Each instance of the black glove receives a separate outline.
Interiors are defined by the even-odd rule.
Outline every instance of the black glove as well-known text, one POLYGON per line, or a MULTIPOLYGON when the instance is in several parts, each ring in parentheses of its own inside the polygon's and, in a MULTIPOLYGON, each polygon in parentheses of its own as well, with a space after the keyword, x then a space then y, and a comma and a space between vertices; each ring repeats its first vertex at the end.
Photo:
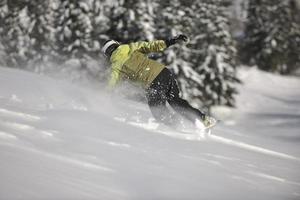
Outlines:
POLYGON ((181 34, 179 35, 178 35, 169 39, 165 40, 165 42, 167 46, 168 47, 177 43, 182 42, 186 42, 188 41, 188 37, 185 35, 181 34))

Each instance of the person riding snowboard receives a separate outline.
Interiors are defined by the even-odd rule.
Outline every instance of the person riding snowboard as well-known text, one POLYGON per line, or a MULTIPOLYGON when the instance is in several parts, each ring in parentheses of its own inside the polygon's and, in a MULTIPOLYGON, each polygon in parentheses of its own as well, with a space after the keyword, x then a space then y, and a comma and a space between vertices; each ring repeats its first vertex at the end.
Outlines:
POLYGON ((179 96, 179 88, 175 79, 175 76, 162 64, 147 57, 149 53, 158 52, 162 52, 167 48, 177 43, 183 42, 187 42, 188 38, 186 35, 181 34, 166 40, 158 40, 147 42, 143 41, 126 44, 121 44, 114 40, 109 40, 104 43, 102 51, 109 60, 111 64, 111 76, 109 82, 109 87, 113 88, 122 80, 126 79, 140 84, 145 89, 149 107, 155 119, 167 125, 175 126, 179 123, 170 112, 167 107, 166 103, 168 102, 171 107, 179 114, 193 123, 199 123, 199 119, 203 122, 204 126, 209 127, 215 123, 215 120, 192 106, 185 100, 179 96))

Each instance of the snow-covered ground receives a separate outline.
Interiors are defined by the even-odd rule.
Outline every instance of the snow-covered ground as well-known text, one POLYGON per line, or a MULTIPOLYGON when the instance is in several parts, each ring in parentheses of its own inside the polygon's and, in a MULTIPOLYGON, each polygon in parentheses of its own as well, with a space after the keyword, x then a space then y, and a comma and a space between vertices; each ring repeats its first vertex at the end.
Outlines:
POLYGON ((236 109, 232 110, 221 108, 214 109, 215 114, 224 121, 212 130, 212 134, 203 138, 196 135, 178 133, 155 128, 155 123, 149 119, 151 115, 145 104, 109 96, 99 90, 81 87, 27 72, 0 67, 0 200, 17 199, 134 199, 138 200, 145 199, 218 199, 293 200, 300 199, 300 83, 300 79, 272 75, 253 69, 242 69, 240 75, 245 84, 241 86, 236 109))

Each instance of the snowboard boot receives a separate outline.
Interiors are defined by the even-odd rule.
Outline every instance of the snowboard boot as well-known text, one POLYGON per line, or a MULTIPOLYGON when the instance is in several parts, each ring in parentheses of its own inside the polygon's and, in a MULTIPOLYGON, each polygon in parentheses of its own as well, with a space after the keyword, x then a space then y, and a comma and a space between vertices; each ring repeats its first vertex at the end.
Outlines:
POLYGON ((214 126, 217 122, 218 121, 214 118, 210 116, 206 115, 205 116, 202 122, 203 122, 203 123, 205 127, 206 128, 210 128, 214 126))
POLYGON ((196 127, 200 129, 208 129, 214 126, 215 126, 215 125, 217 122, 218 121, 214 118, 210 116, 206 115, 205 115, 200 119, 202 120, 196 119, 195 124, 196 127))

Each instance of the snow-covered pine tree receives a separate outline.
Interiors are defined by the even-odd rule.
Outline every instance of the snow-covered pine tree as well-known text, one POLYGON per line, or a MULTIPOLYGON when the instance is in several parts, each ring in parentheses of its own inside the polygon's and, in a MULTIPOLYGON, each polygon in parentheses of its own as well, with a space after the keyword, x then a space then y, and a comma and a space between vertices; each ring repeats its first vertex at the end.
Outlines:
POLYGON ((155 15, 155 9, 158 5, 156 1, 144 0, 117 0, 113 5, 111 9, 110 18, 110 29, 107 34, 112 38, 125 43, 130 41, 145 40, 150 40, 154 39, 154 35, 155 25, 154 21, 155 15))
POLYGON ((88 57, 90 57, 86 61, 86 71, 89 76, 97 80, 105 81, 107 79, 110 68, 109 70, 108 66, 107 61, 104 57, 103 53, 101 52, 102 44, 106 41, 111 38, 108 34, 110 28, 110 24, 111 20, 110 18, 111 4, 114 3, 109 0, 90 0, 91 9, 88 15, 91 21, 92 29, 90 35, 91 35, 90 42, 90 48, 88 57))
POLYGON ((5 26, 5 20, 8 15, 8 11, 7 0, 0 0, 0 65, 5 67, 6 63, 5 61, 7 57, 5 50, 5 48, 2 42, 3 42, 3 37, 5 26))
MULTIPOLYGON (((157 15, 155 19, 156 30, 155 31, 155 37, 159 39, 167 39, 179 34, 182 33, 183 28, 181 22, 182 24, 182 17, 185 13, 184 12, 184 7, 181 0, 165 0, 160 2, 156 13, 157 15)), ((184 64, 185 62, 182 56, 180 56, 181 49, 176 45, 171 48, 165 50, 163 54, 156 54, 156 59, 160 60, 163 64, 164 62, 168 68, 172 70, 179 66, 184 64)), ((176 74, 177 76, 177 71, 176 74)))
POLYGON ((32 25, 32 29, 30 33, 29 33, 32 45, 32 51, 33 57, 30 61, 30 68, 33 69, 35 68, 35 65, 40 66, 40 64, 51 59, 56 53, 53 51, 55 42, 55 14, 54 10, 58 5, 58 0, 37 0, 35 1, 31 1, 27 3, 29 14, 30 20, 32 25))
POLYGON ((182 28, 181 21, 183 14, 184 16, 184 11, 183 11, 186 6, 182 5, 182 4, 181 0, 166 0, 161 2, 160 2, 156 12, 157 16, 155 19, 156 29, 155 34, 157 38, 162 38, 166 39, 170 37, 179 33, 179 32, 182 28))
POLYGON ((141 30, 141 34, 142 34, 144 39, 151 41, 151 40, 155 39, 154 36, 156 28, 155 19, 156 14, 155 10, 156 11, 158 7, 158 2, 153 0, 143 0, 145 1, 139 0, 136 6, 136 10, 135 10, 138 22, 138 26, 139 26, 141 30))
MULTIPOLYGON (((168 53, 167 59, 177 76, 183 97, 191 102, 198 107, 204 107, 208 108, 214 105, 221 105, 234 106, 234 96, 237 92, 235 86, 239 81, 236 76, 236 64, 235 60, 236 50, 233 40, 229 31, 229 23, 225 11, 225 6, 224 1, 182 1, 184 2, 177 1, 177 4, 169 4, 177 7, 168 7, 165 16, 175 16, 171 21, 171 26, 176 28, 179 31, 188 35, 191 39, 187 47, 183 46, 168 53)), ((170 32, 176 32, 171 30, 170 32)))
POLYGON ((88 1, 82 0, 62 0, 58 8, 57 15, 57 21, 56 25, 57 31, 56 35, 57 39, 56 50, 67 59, 75 57, 76 58, 81 58, 88 54, 91 50, 92 42, 91 38, 92 26, 91 19, 89 18, 90 6, 88 1))
POLYGON ((110 2, 106 0, 93 0, 92 3, 91 10, 89 14, 89 18, 91 19, 92 28, 93 28, 91 32, 92 48, 92 56, 98 58, 100 54, 101 46, 104 42, 110 38, 107 34, 110 28, 110 20, 109 16, 110 10, 110 2))
POLYGON ((126 43, 127 42, 131 40, 136 40, 142 37, 140 35, 140 30, 137 25, 136 23, 135 16, 134 12, 132 8, 134 7, 136 0, 116 0, 112 5, 109 16, 110 16, 110 25, 109 23, 110 28, 108 32, 107 33, 110 39, 114 39, 118 41, 126 43))
POLYGON ((242 55, 243 61, 249 64, 254 64, 263 70, 285 74, 292 72, 296 68, 300 67, 300 25, 297 21, 297 13, 294 12, 294 0, 271 0, 273 1, 266 0, 250 0, 248 7, 248 19, 245 30, 245 38, 243 42, 242 55))
POLYGON ((32 28, 32 24, 31 24, 28 12, 27 2, 20 1, 14 0, 8 0, 6 9, 8 13, 4 18, 2 22, 1 35, 3 48, 6 54, 5 61, 6 65, 12 67, 26 67, 27 63, 32 57, 32 45, 29 34, 32 28))
POLYGON ((0 0, 0 31, 2 31, 5 23, 4 22, 5 19, 8 14, 8 9, 7 0, 0 0))

